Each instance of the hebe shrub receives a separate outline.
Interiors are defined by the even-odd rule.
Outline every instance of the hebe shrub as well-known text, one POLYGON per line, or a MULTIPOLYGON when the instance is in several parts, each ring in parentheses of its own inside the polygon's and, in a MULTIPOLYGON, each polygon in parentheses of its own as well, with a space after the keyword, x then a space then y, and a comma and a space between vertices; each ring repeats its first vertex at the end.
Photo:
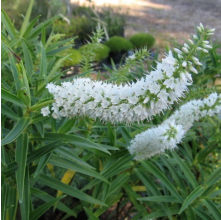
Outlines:
MULTIPOLYGON (((95 57, 94 56, 95 61, 99 62, 107 58, 109 54, 110 50, 110 49, 107 45, 99 43, 94 51, 95 57)), ((80 51, 83 51, 81 50, 88 48, 86 47, 91 47, 91 44, 87 44, 79 48, 80 51)))
MULTIPOLYGON (((81 77, 93 71, 90 50, 81 60, 89 59, 83 63, 84 75, 62 79, 61 65, 67 57, 58 56, 58 51, 64 50, 68 46, 73 47, 73 39, 60 40, 60 35, 51 35, 46 40, 45 29, 50 21, 36 25, 37 20, 30 21, 31 8, 30 6, 20 31, 15 29, 7 15, 2 9, 2 71, 10 80, 3 78, 1 91, 2 135, 2 184, 2 208, 1 219, 18 219, 27 220, 46 219, 47 215, 51 219, 132 219, 175 219, 221 219, 220 204, 220 120, 213 115, 220 112, 221 95, 208 90, 208 94, 204 93, 207 85, 198 80, 202 100, 187 102, 192 104, 183 105, 168 118, 175 107, 167 108, 175 102, 182 104, 182 99, 192 82, 192 73, 205 72, 197 56, 202 57, 202 53, 213 53, 213 58, 205 57, 207 62, 214 61, 215 49, 211 47, 205 39, 215 31, 206 29, 201 24, 198 28, 199 38, 195 35, 185 44, 174 49, 174 53, 170 52, 157 64, 155 69, 134 83, 127 81, 124 86, 117 81, 111 82, 94 81, 89 78, 81 77), (164 153, 147 160, 133 161, 151 155, 142 153, 145 144, 145 152, 164 153), (194 120, 200 120, 184 138, 180 140, 194 120), (165 148, 172 150, 177 143, 180 149, 164 152, 165 148), (211 116, 205 121, 200 119, 206 115, 211 116), (139 126, 135 121, 143 121, 139 126), (136 148, 136 155, 131 155, 136 148)), ((143 54, 136 50, 117 71, 130 71, 143 54)), ((90 42, 95 45, 103 37, 95 33, 90 42)), ((219 65, 213 64, 215 70, 219 65)))
POLYGON ((60 56, 64 57, 70 54, 70 57, 63 62, 63 66, 67 67, 72 66, 73 66, 80 63, 81 59, 81 54, 79 50, 71 48, 67 48, 69 49, 66 49, 63 51, 59 53, 59 57, 60 56))
POLYGON ((147 33, 139 33, 134 35, 130 38, 130 42, 133 44, 134 48, 138 49, 143 47, 147 47, 149 49, 153 46, 155 42, 155 38, 151 35, 147 33))
POLYGON ((107 40, 105 44, 109 47, 111 52, 117 53, 121 52, 125 52, 133 49, 133 46, 130 41, 122 37, 117 36, 113 36, 115 37, 111 37, 108 41, 107 40))

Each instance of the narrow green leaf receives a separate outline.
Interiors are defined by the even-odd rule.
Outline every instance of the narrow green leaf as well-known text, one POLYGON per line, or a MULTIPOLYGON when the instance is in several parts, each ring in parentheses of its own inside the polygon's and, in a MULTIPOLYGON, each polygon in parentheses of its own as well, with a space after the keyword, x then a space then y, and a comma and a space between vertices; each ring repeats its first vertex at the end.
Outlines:
POLYGON ((205 205, 208 209, 212 215, 216 220, 220 220, 221 218, 221 212, 215 204, 215 203, 209 200, 204 200, 204 203, 205 205))
POLYGON ((28 38, 29 40, 33 39, 39 35, 41 32, 43 27, 44 28, 45 28, 55 20, 61 17, 59 16, 61 15, 57 15, 57 16, 51 18, 46 20, 47 21, 45 21, 41 23, 33 29, 32 30, 28 38))
POLYGON ((27 159, 27 164, 28 164, 34 161, 40 157, 51 152, 62 145, 60 145, 61 141, 60 140, 56 140, 58 141, 55 141, 40 148, 28 154, 27 159))
POLYGON ((41 41, 43 45, 44 47, 46 42, 46 37, 45 28, 42 28, 41 37, 41 41))
POLYGON ((10 108, 5 105, 6 104, 1 104, 1 113, 5 115, 9 118, 15 121, 19 120, 20 117, 10 108))
POLYGON ((104 168, 101 172, 101 174, 108 178, 116 174, 118 174, 119 170, 120 169, 125 166, 133 166, 133 164, 131 162, 133 158, 133 156, 129 154, 127 154, 123 156, 116 160, 117 159, 113 159, 114 163, 110 164, 111 165, 106 164, 104 168))
POLYGON ((27 39, 30 33, 34 26, 37 22, 38 20, 41 16, 42 15, 38 15, 37 17, 32 20, 26 29, 24 35, 23 33, 23 38, 26 39, 27 39))
POLYGON ((77 146, 85 148, 90 151, 94 152, 93 149, 99 150, 104 152, 108 154, 110 154, 110 152, 108 151, 100 145, 91 141, 80 136, 74 135, 65 134, 57 133, 45 133, 44 139, 39 136, 32 136, 31 135, 30 140, 38 140, 47 141, 51 141, 55 139, 57 139, 64 140, 65 142, 73 144, 77 146))
POLYGON ((193 174, 187 166, 175 152, 174 150, 172 153, 172 154, 175 160, 179 166, 182 171, 184 172, 185 176, 184 178, 188 180, 191 184, 193 188, 196 188, 198 185, 197 181, 196 180, 196 179, 193 174))
POLYGON ((44 47, 43 47, 42 43, 40 43, 41 51, 40 67, 40 76, 45 76, 46 78, 47 72, 47 59, 44 47))
POLYGON ((10 143, 16 139, 27 127, 29 125, 30 119, 31 118, 24 117, 20 119, 19 119, 12 130, 10 132, 2 141, 1 145, 4 145, 10 143))
POLYGON ((179 213, 180 214, 194 201, 203 193, 204 189, 202 186, 198 186, 198 187, 194 189, 184 201, 180 210, 179 213))
MULTIPOLYGON (((28 164, 34 161, 39 158, 45 154, 52 152, 55 149, 61 146, 60 143, 62 142, 59 140, 60 141, 55 141, 36 150, 32 152, 27 155, 27 164, 28 164)), ((2 172, 3 175, 8 176, 14 173, 18 168, 18 164, 15 162, 13 162, 7 166, 7 169, 2 172)))
POLYGON ((9 69, 10 69, 14 79, 14 82, 16 90, 17 91, 21 88, 23 87, 23 83, 21 79, 22 79, 21 72, 19 72, 19 70, 17 66, 17 61, 13 55, 11 51, 7 54, 9 54, 9 59, 10 65, 9 69))
POLYGON ((2 7, 1 12, 1 21, 5 27, 11 38, 14 39, 17 37, 17 32, 13 24, 7 14, 3 9, 2 7))
POLYGON ((23 39, 22 41, 22 45, 24 56, 25 65, 28 76, 31 76, 34 71, 32 58, 27 46, 25 41, 23 39))
POLYGON ((123 127, 119 128, 119 130, 121 133, 123 137, 127 144, 128 146, 130 142, 130 141, 132 138, 129 132, 128 133, 128 129, 126 127, 123 127))
POLYGON ((171 182, 167 179, 165 175, 151 163, 146 161, 147 162, 142 161, 141 163, 143 167, 144 167, 162 182, 169 191, 181 202, 183 201, 183 200, 179 194, 176 189, 171 182))
MULTIPOLYGON (((149 214, 144 217, 147 219, 148 219, 157 218, 155 219, 162 217, 166 217, 166 218, 168 217, 168 213, 163 210, 158 210, 160 211, 156 211, 149 214)), ((170 207, 172 208, 168 208, 168 212, 169 212, 171 216, 178 214, 179 209, 176 207, 170 207)))
MULTIPOLYGON (((49 202, 54 199, 54 197, 44 191, 38 190, 40 189, 34 188, 32 186, 31 190, 31 194, 40 199, 46 202, 49 202)), ((77 217, 77 214, 71 209, 63 203, 59 201, 58 201, 57 205, 57 209, 61 210, 61 211, 66 213, 70 215, 71 216, 77 217)))
MULTIPOLYGON (((55 39, 61 35, 59 34, 53 34, 52 36, 51 34, 46 44, 46 49, 47 47, 46 51, 47 53, 51 51, 64 45, 68 45, 66 44, 69 43, 75 40, 78 37, 74 37, 59 41, 55 43, 51 44, 51 42, 55 39)), ((73 47, 75 45, 71 44, 67 46, 73 47)), ((65 47, 62 48, 65 49, 65 47)))
POLYGON ((169 170, 172 175, 172 176, 174 180, 177 184, 181 190, 180 189, 180 193, 182 193, 184 197, 187 197, 188 193, 187 189, 186 188, 185 182, 183 180, 180 176, 178 172, 176 168, 175 170, 174 164, 173 166, 172 160, 168 159, 164 156, 161 155, 160 157, 163 162, 165 165, 169 170))
POLYGON ((31 15, 32 9, 34 2, 34 0, 31 0, 27 11, 25 17, 25 18, 22 24, 20 31, 20 36, 24 36, 23 35, 28 26, 29 20, 31 15))
POLYGON ((18 191, 19 197, 19 203, 22 203, 23 198, 24 184, 25 173, 27 156, 28 148, 28 134, 26 133, 22 133, 18 138, 16 144, 15 160, 17 163, 19 168, 16 172, 16 179, 18 191))
POLYGON ((77 189, 63 183, 56 179, 40 174, 38 181, 45 185, 46 185, 57 190, 59 190, 69 195, 79 199, 83 201, 88 202, 94 204, 98 204, 104 206, 106 206, 106 204, 84 193, 77 189))
POLYGON ((84 207, 84 209, 88 217, 88 220, 98 220, 100 219, 96 217, 91 210, 86 207, 84 207))
POLYGON ((106 196, 110 196, 122 187, 124 184, 125 183, 128 181, 130 175, 128 174, 130 173, 122 173, 122 174, 115 178, 114 179, 111 183, 109 189, 108 195, 106 196))
MULTIPOLYGON (((137 200, 139 197, 139 195, 133 191, 131 187, 127 184, 123 184, 125 185, 123 186, 125 191, 126 191, 127 195, 132 203, 133 203, 136 208, 138 212, 142 211, 144 207, 143 206, 140 201, 139 203, 137 200)), ((146 212, 148 211, 143 212, 145 213, 145 215, 149 214, 146 212)))
POLYGON ((215 220, 208 215, 206 213, 204 210, 200 210, 200 209, 193 208, 193 211, 203 220, 215 220))
POLYGON ((39 114, 37 115, 32 117, 31 120, 30 124, 33 124, 44 121, 49 120, 49 117, 46 117, 41 114, 39 114))
POLYGON ((62 147, 61 148, 54 150, 59 154, 60 154, 64 157, 68 158, 79 163, 88 167, 88 168, 95 169, 95 168, 90 165, 84 161, 84 160, 80 158, 73 152, 69 149, 67 147, 67 149, 62 147))
POLYGON ((15 173, 14 172, 18 169, 18 164, 15 162, 11 162, 13 163, 9 164, 5 170, 2 170, 2 175, 6 176, 6 177, 11 175, 15 173))
POLYGON ((112 146, 116 146, 116 129, 109 123, 107 124, 108 130, 108 134, 109 138, 108 138, 110 141, 110 145, 112 146))
POLYGON ((7 101, 11 102, 16 105, 21 107, 24 108, 26 107, 22 101, 23 100, 18 99, 17 96, 16 96, 10 92, 2 88, 1 89, 1 95, 2 99, 6 100, 7 101))
POLYGON ((212 172, 205 182, 204 185, 208 187, 214 184, 221 176, 221 167, 219 167, 214 171, 212 172))
POLYGON ((175 203, 180 203, 180 202, 176 197, 172 196, 148 196, 150 197, 145 197, 139 198, 137 199, 141 201, 145 201, 160 202, 175 203))
POLYGON ((28 92, 26 88, 22 88, 18 90, 17 97, 21 100, 22 100, 23 103, 28 107, 30 107, 31 100, 30 99, 30 95, 29 97, 28 92))
POLYGON ((47 154, 45 154, 42 156, 41 157, 38 163, 37 168, 34 174, 33 178, 36 178, 44 167, 48 162, 51 156, 51 152, 47 154))
POLYGON ((7 203, 7 199, 8 195, 9 187, 8 183, 4 183, 1 189, 1 219, 3 220, 7 218, 5 218, 6 214, 7 210, 6 211, 7 203))
POLYGON ((72 47, 72 45, 67 45, 69 46, 59 47, 57 48, 46 53, 48 54, 45 55, 49 56, 53 56, 68 48, 72 47))
POLYGON ((58 197, 42 205, 30 213, 30 220, 37 220, 51 207, 58 201, 66 197, 66 195, 65 195, 58 197))
POLYGON ((83 165, 77 163, 73 161, 66 159, 68 158, 64 158, 54 155, 52 155, 49 162, 50 164, 61 167, 68 169, 75 170, 77 172, 94 177, 108 183, 108 181, 105 177, 93 170, 83 165))
POLYGON ((22 220, 29 220, 30 206, 30 191, 29 174, 29 169, 27 165, 26 167, 24 183, 23 201, 22 202, 20 205, 20 211, 22 220))
POLYGON ((18 201, 17 194, 17 190, 15 186, 10 186, 7 199, 7 206, 11 208, 8 209, 8 219, 10 220, 14 220, 16 219, 17 207, 18 201))
POLYGON ((139 179, 142 181, 146 188, 147 189, 149 189, 152 194, 156 196, 160 196, 161 194, 155 183, 152 183, 154 182, 150 179, 149 178, 149 177, 142 172, 135 168, 134 170, 139 179))
POLYGON ((47 77, 48 82, 50 82, 50 81, 54 76, 57 70, 58 71, 61 67, 62 63, 69 57, 72 55, 68 55, 58 60, 51 70, 48 76, 47 77))
POLYGON ((44 125, 42 121, 35 123, 34 125, 37 129, 41 137, 44 138, 44 125))
POLYGON ((73 119, 69 119, 65 122, 67 123, 63 123, 65 124, 63 125, 58 129, 58 133, 64 133, 64 134, 71 130, 74 125, 74 121, 75 122, 73 119))
POLYGON ((22 60, 18 63, 20 69, 21 69, 22 74, 22 78, 24 85, 25 88, 28 96, 30 97, 31 96, 30 92, 29 83, 27 76, 27 73, 22 60))

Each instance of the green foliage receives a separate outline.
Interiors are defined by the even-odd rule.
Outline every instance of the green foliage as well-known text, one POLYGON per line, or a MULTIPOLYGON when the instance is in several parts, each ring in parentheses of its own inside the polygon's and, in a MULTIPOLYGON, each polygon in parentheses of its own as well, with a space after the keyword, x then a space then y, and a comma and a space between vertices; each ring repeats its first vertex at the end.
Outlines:
POLYGON ((78 6, 73 9, 73 12, 74 16, 79 17, 85 17, 89 19, 89 20, 93 22, 93 26, 97 26, 97 22, 104 29, 105 29, 108 34, 109 37, 115 36, 123 36, 124 34, 124 30, 123 28, 126 22, 125 21, 125 13, 121 12, 120 9, 112 8, 110 7, 106 8, 102 8, 101 7, 99 11, 97 11, 92 7, 78 6))
POLYGON ((90 41, 88 42, 88 46, 84 47, 82 47, 81 52, 82 56, 81 63, 82 71, 86 72, 88 71, 87 77, 88 76, 90 76, 90 74, 93 70, 93 63, 96 59, 96 51, 99 50, 100 46, 101 46, 99 42, 102 40, 103 36, 104 33, 102 29, 97 29, 97 31, 92 33, 93 34, 90 38, 90 41))
MULTIPOLYGON (((95 61, 99 62, 107 58, 109 54, 110 48, 107 46, 103 44, 99 43, 94 51, 95 56, 94 59, 95 61)), ((86 47, 91 47, 91 44, 87 44, 79 48, 80 51, 85 50, 89 50, 91 49, 86 47)))
POLYGON ((129 39, 132 44, 133 44, 134 48, 139 49, 143 47, 147 47, 149 49, 153 46, 155 42, 155 38, 151 35, 147 33, 139 33, 134 35, 129 39))
MULTIPOLYGON (((4 10, 2 10, 2 110, 1 114, 2 136, 1 163, 2 161, 2 220, 29 219, 40 219, 54 205, 55 212, 50 214, 50 218, 65 219, 78 216, 80 212, 85 212, 87 219, 123 219, 130 218, 135 219, 201 219, 221 219, 220 206, 221 184, 220 159, 221 147, 220 143, 221 121, 215 117, 203 120, 195 124, 183 141, 174 152, 155 157, 147 161, 138 162, 133 160, 127 149, 131 139, 137 134, 159 123, 168 117, 170 110, 162 116, 157 116, 150 122, 145 121, 140 125, 134 124, 129 127, 123 124, 116 126, 109 124, 105 125, 98 120, 94 121, 88 118, 64 119, 58 120, 42 116, 41 109, 53 102, 52 98, 45 87, 48 82, 62 83, 60 69, 69 55, 59 55, 73 46, 73 39, 62 39, 62 34, 52 34, 46 39, 45 28, 53 22, 54 18, 37 25, 38 18, 29 21, 31 6, 28 11, 21 29, 16 29, 4 10), (68 169, 76 172, 67 185, 62 180, 68 169), (58 191, 62 191, 64 195, 60 197, 56 196, 58 191)), ((213 47, 213 55, 208 55, 203 69, 209 74, 212 69, 211 77, 215 77, 219 70, 218 54, 213 47)), ((96 48, 98 40, 102 38, 102 31, 97 31, 91 38, 92 47, 84 57, 85 62, 83 67, 90 71, 91 54, 96 48)), ((126 63, 122 70, 128 70, 142 58, 142 52, 133 62, 126 63)), ((198 81, 198 86, 204 87, 209 81, 198 81)), ((195 97, 196 90, 192 90, 191 98, 195 97)), ((73 80, 72 76, 66 80, 73 80)))
POLYGON ((68 39, 69 38, 74 36, 78 36, 78 39, 79 43, 85 43, 85 40, 87 40, 90 38, 88 37, 92 32, 92 31, 96 29, 96 23, 95 23, 90 19, 86 17, 74 17, 70 19, 70 23, 69 23, 63 19, 56 20, 54 23, 54 27, 53 31, 56 33, 64 33, 68 39))
POLYGON ((115 37, 112 37, 107 41, 105 43, 110 49, 110 51, 115 53, 122 52, 126 52, 133 49, 133 45, 130 42, 130 41, 122 37, 118 36, 113 36, 115 37))
POLYGON ((81 59, 81 54, 79 50, 71 48, 69 48, 64 50, 58 54, 59 56, 64 57, 68 55, 69 55, 68 59, 67 59, 63 62, 63 66, 68 67, 73 66, 80 63, 81 59))
MULTIPOLYGON (((132 71, 134 68, 135 66, 135 68, 143 65, 144 60, 149 56, 149 53, 147 49, 146 48, 142 48, 144 49, 137 50, 130 56, 126 58, 125 63, 125 64, 119 67, 119 69, 114 68, 112 72, 111 70, 111 79, 109 80, 113 80, 120 84, 121 83, 126 83, 135 79, 136 77, 137 76, 133 75, 134 71, 132 71)), ((136 73, 136 70, 135 71, 136 73)))

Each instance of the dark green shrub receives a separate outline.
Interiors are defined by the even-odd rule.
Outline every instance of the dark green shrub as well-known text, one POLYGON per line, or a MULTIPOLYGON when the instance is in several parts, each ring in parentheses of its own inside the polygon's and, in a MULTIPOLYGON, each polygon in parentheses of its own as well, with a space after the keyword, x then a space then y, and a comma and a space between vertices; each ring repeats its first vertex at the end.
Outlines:
POLYGON ((85 17, 91 20, 89 21, 94 23, 94 25, 95 27, 100 19, 102 22, 102 28, 104 24, 109 36, 110 37, 117 35, 115 36, 124 36, 124 30, 123 28, 125 24, 125 12, 123 15, 117 8, 117 10, 110 7, 106 8, 102 8, 100 12, 96 11, 95 13, 95 9, 92 7, 78 6, 80 7, 75 7, 73 10, 73 15, 77 17, 85 17))
POLYGON ((59 53, 59 57, 60 56, 64 57, 70 54, 71 54, 70 57, 63 62, 63 66, 67 67, 72 66, 73 66, 80 63, 81 59, 81 54, 79 50, 71 48, 67 48, 69 49, 66 49, 63 51, 59 53))
POLYGON ((67 38, 75 36, 78 36, 77 42, 78 40, 80 44, 81 43, 85 43, 85 40, 89 40, 89 33, 90 35, 92 31, 96 29, 96 24, 90 19, 84 16, 80 17, 74 17, 70 20, 70 24, 63 20, 58 20, 54 22, 54 32, 57 33, 63 33, 65 34, 67 38))
POLYGON ((149 49, 153 46, 155 42, 155 38, 151 35, 147 33, 139 33, 134 35, 130 38, 130 42, 132 43, 134 47, 138 49, 143 47, 147 47, 149 49))
POLYGON ((107 41, 105 43, 110 49, 110 51, 115 53, 124 52, 128 51, 133 49, 133 46, 130 41, 122 37, 117 36, 113 36, 115 37, 112 37, 107 41))
POLYGON ((121 13, 110 7, 101 10, 103 11, 100 13, 99 14, 101 20, 105 22, 106 26, 105 27, 107 30, 109 37, 116 36, 124 36, 124 26, 126 22, 125 21, 125 15, 121 13))
MULTIPOLYGON (((98 44, 96 49, 94 51, 95 57, 95 61, 99 62, 107 58, 109 54, 110 50, 110 48, 109 47, 105 45, 100 43, 101 44, 98 44)), ((87 44, 79 48, 80 52, 81 51, 84 49, 86 49, 86 47, 91 47, 91 44, 87 44)))

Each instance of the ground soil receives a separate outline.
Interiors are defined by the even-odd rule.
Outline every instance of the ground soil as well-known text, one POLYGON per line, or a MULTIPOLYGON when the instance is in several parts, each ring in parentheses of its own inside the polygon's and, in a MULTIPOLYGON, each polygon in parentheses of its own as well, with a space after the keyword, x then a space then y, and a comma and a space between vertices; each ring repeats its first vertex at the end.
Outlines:
POLYGON ((215 34, 212 38, 213 41, 221 41, 221 0, 95 0, 90 3, 84 0, 70 0, 74 3, 77 3, 83 5, 95 5, 96 8, 107 7, 109 4, 117 9, 121 8, 121 13, 128 13, 126 16, 125 37, 129 37, 138 32, 149 32, 157 38, 157 46, 163 46, 168 45, 170 41, 175 41, 182 43, 194 33, 194 26, 202 22, 204 26, 208 28, 216 28, 215 34))

